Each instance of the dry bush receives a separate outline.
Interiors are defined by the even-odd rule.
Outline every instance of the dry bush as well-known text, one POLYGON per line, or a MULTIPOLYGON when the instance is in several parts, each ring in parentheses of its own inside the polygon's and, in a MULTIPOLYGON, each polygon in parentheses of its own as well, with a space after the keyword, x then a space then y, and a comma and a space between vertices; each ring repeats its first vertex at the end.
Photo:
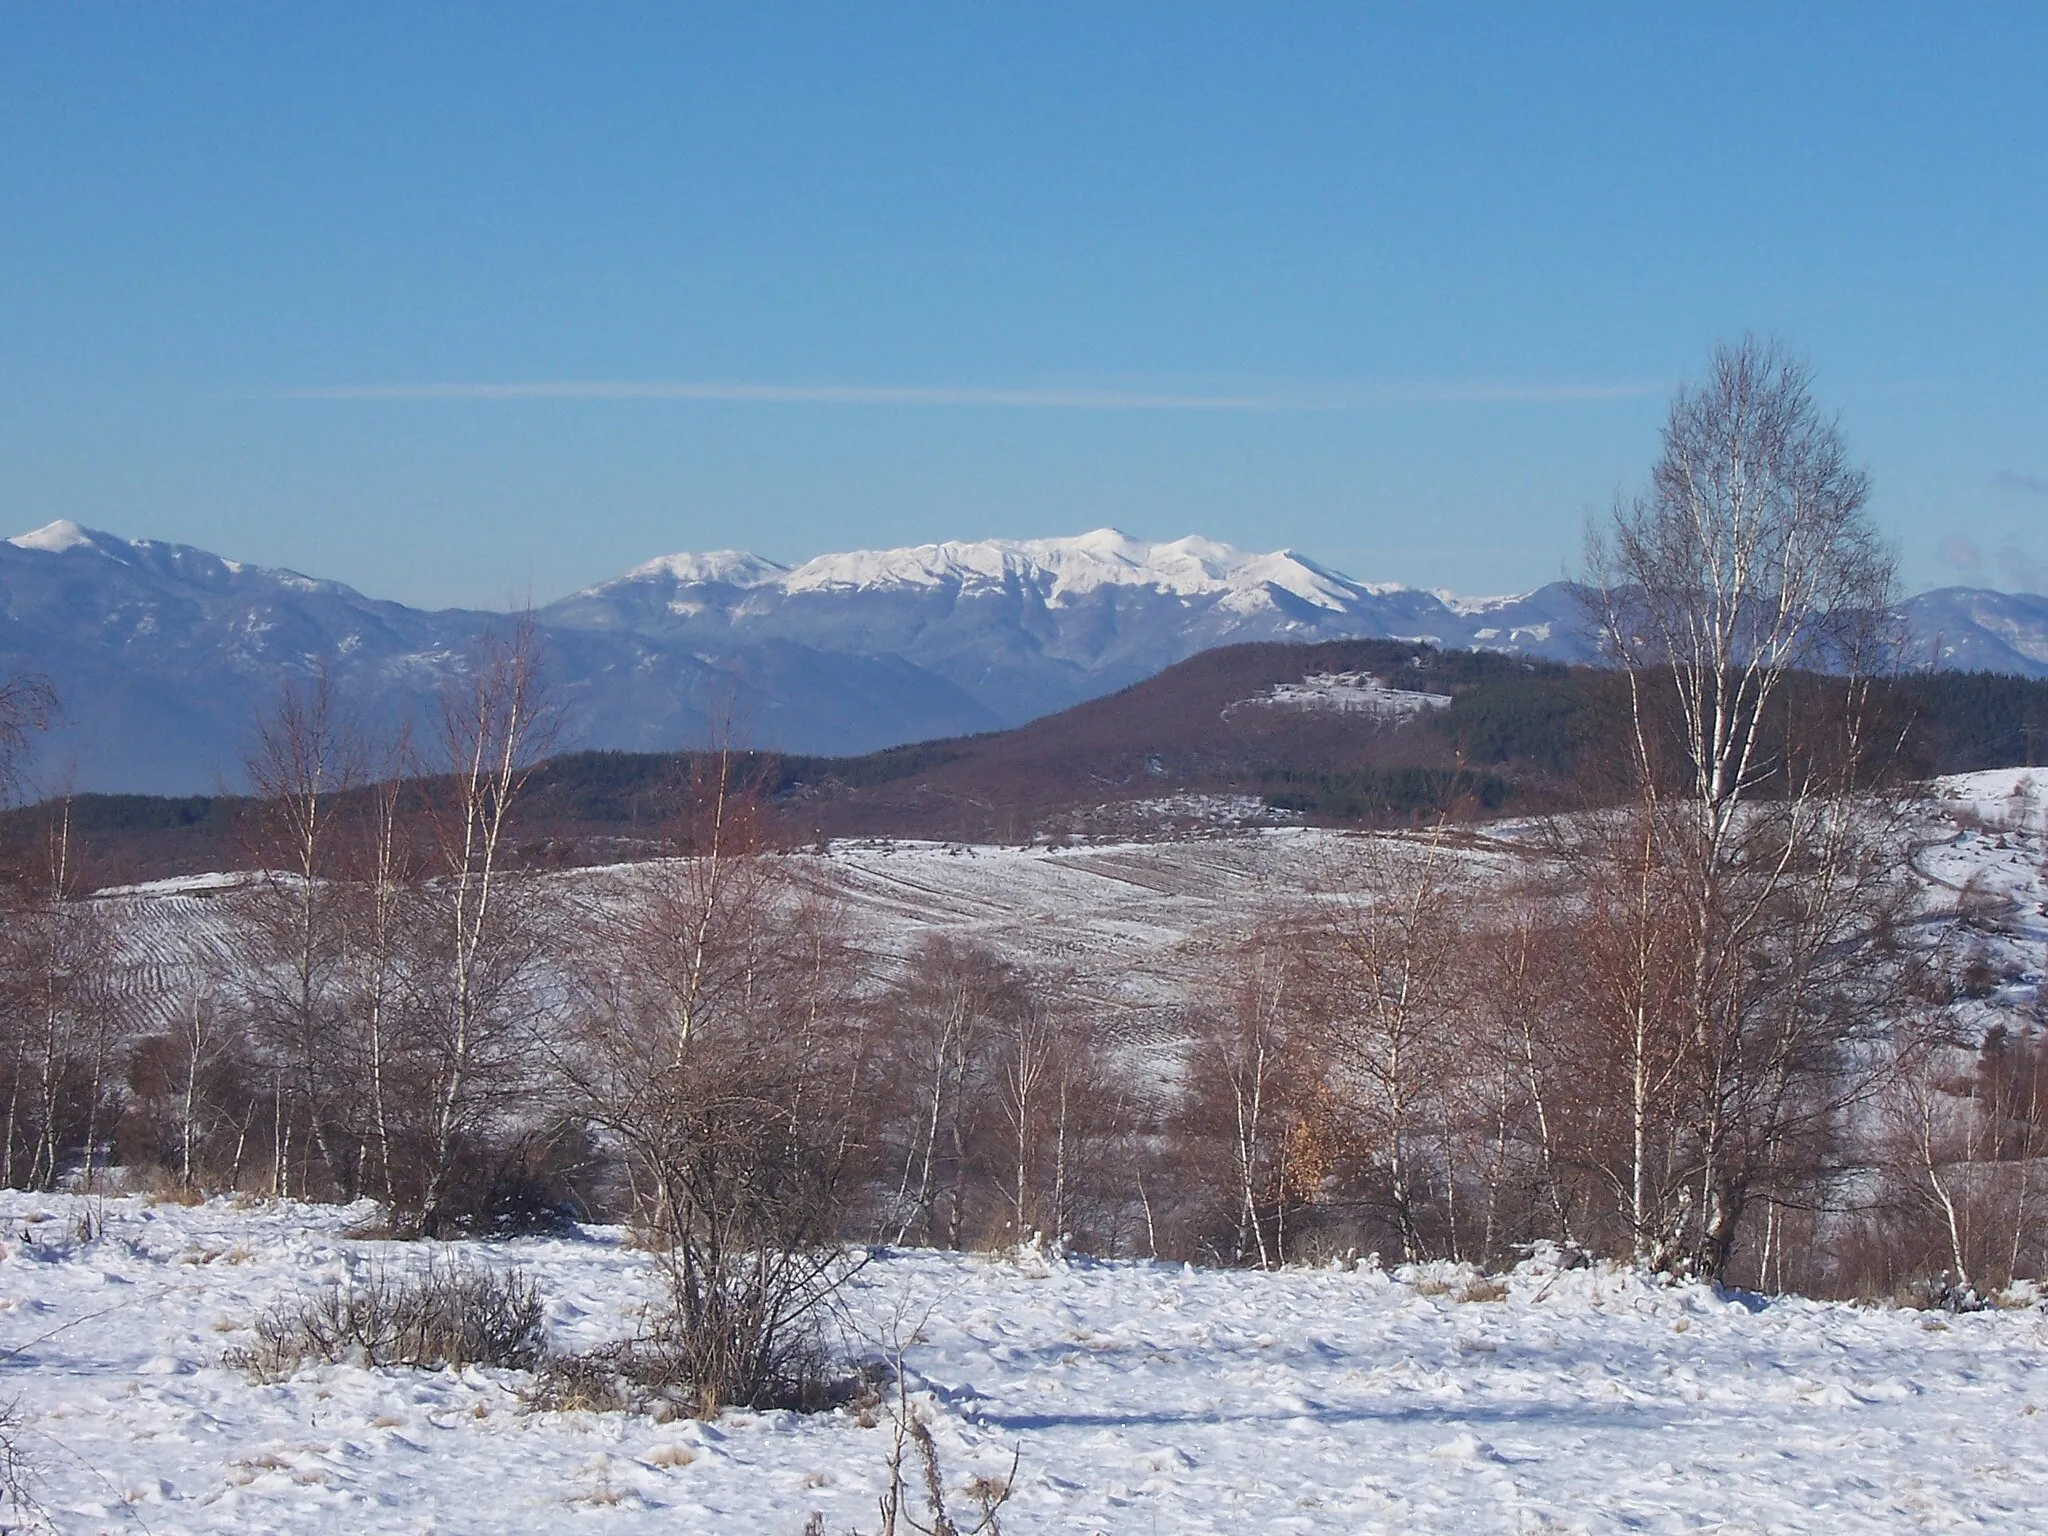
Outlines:
POLYGON ((55 1529, 31 1489, 39 1470, 18 1444, 21 1420, 18 1408, 10 1404, 0 1408, 0 1531, 23 1532, 55 1529))
POLYGON ((394 1276, 380 1270, 330 1286, 314 1296, 283 1303, 263 1313, 254 1324, 256 1343, 229 1352, 225 1362, 262 1381, 283 1380, 307 1362, 431 1368, 479 1365, 528 1370, 541 1362, 545 1348, 542 1304, 536 1287, 519 1271, 496 1271, 465 1260, 427 1263, 406 1276, 394 1276))
POLYGON ((631 1345, 615 1344, 584 1352, 548 1355, 536 1368, 533 1386, 521 1394, 525 1406, 536 1411, 557 1412, 579 1411, 600 1413, 632 1411, 642 1406, 646 1395, 639 1390, 641 1373, 631 1345))
POLYGON ((832 1373, 823 1335, 839 1288, 857 1265, 840 1244, 864 1143, 875 1073, 853 987, 860 968, 835 901, 795 879, 763 842, 761 790, 746 765, 723 753, 694 763, 664 840, 674 856, 650 866, 617 901, 593 904, 581 929, 574 1021, 553 1049, 564 1089, 577 1111, 618 1147, 637 1226, 661 1263, 668 1303, 631 1359, 661 1393, 683 1392, 703 1412, 725 1405, 819 1407, 832 1373))
MULTIPOLYGON (((536 1366, 533 1386, 521 1395, 526 1406, 534 1411, 645 1412, 660 1420, 686 1414, 707 1419, 732 1399, 721 1392, 717 1379, 699 1377, 703 1368, 680 1348, 672 1331, 659 1324, 648 1337, 609 1344, 574 1354, 549 1354, 536 1366)), ((870 1362, 853 1369, 835 1362, 825 1349, 807 1350, 801 1361, 785 1361, 785 1368, 746 1404, 756 1408, 815 1413, 843 1407, 874 1408, 888 1374, 870 1362)))

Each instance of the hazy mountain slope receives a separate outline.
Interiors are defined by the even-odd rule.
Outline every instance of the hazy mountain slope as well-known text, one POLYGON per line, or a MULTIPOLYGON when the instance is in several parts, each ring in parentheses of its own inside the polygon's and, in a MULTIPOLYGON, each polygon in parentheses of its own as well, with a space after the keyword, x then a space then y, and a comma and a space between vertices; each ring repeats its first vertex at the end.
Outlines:
MULTIPOLYGON (((567 710, 564 745, 659 751, 709 741, 728 717, 747 742, 786 751, 839 755, 1013 725, 1113 692, 1199 652, 1238 642, 1397 638, 1572 662, 1593 655, 1574 590, 1560 582, 1517 597, 1473 600, 1348 578, 1289 550, 1260 554, 1197 538, 1150 544, 1107 529, 1067 539, 965 542, 827 555, 790 568, 743 552, 670 555, 538 611, 547 657, 567 710)), ((61 522, 0 544, 0 669, 42 671, 58 686, 67 720, 38 763, 38 787, 193 792, 234 783, 250 720, 286 680, 326 668, 345 698, 381 724, 419 713, 500 616, 461 610, 423 611, 371 599, 339 583, 241 564, 186 546, 126 539, 61 522)), ((2048 599, 1947 588, 1906 604, 1923 655, 1953 665, 2048 675, 2048 599)))
POLYGON ((1916 661, 1954 670, 2003 672, 2036 677, 2048 676, 2048 597, 1950 586, 1919 594, 1902 605, 1916 642, 1916 661))
MULTIPOLYGON (((0 672, 37 671, 53 681, 65 718, 38 758, 37 787, 182 793, 235 784, 251 721, 288 679, 307 679, 324 666, 343 697, 381 725, 428 715, 443 680, 463 669, 482 635, 505 617, 459 610, 428 612, 367 598, 343 585, 231 562, 189 547, 137 541, 58 524, 0 545, 0 672)), ((903 660, 824 654, 789 640, 740 637, 716 656, 631 635, 548 629, 543 636, 547 662, 565 707, 564 743, 659 750, 708 741, 728 713, 759 742, 792 750, 871 750, 894 742, 985 728, 994 718, 955 688, 903 660)))

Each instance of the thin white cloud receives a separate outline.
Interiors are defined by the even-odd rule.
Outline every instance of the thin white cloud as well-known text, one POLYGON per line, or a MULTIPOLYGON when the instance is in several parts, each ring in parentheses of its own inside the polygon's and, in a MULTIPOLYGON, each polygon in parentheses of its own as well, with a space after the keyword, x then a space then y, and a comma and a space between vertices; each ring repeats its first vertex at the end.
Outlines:
POLYGON ((395 383, 305 387, 281 391, 281 398, 318 401, 398 402, 407 401, 690 401, 793 405, 988 407, 1078 411, 1333 412, 1402 405, 1560 403, 1624 400, 1665 392, 1664 384, 1575 385, 1496 383, 1378 386, 1342 390, 1214 394, 1063 388, 1013 388, 780 385, 733 382, 655 381, 530 381, 395 383))

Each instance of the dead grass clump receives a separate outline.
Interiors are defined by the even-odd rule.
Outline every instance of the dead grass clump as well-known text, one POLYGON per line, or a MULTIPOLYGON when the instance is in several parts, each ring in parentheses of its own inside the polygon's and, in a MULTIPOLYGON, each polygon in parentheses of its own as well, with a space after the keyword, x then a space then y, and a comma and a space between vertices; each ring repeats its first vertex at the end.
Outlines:
MULTIPOLYGON (((533 1385, 520 1393, 523 1404, 532 1411, 645 1412, 661 1423, 683 1416, 711 1419, 727 1405, 714 1386, 695 1377, 689 1356, 674 1347, 673 1341, 659 1331, 652 1338, 615 1342, 581 1353, 547 1355, 535 1364, 533 1385)), ((745 1406, 808 1413, 847 1407, 866 1414, 879 1404, 887 1369, 870 1361, 856 1369, 837 1369, 821 1354, 808 1361, 805 1370, 786 1379, 782 1390, 745 1406)))
POLYGON ((265 1382, 287 1378, 307 1361, 418 1368, 478 1365, 517 1369, 533 1369, 544 1356, 543 1310, 537 1289, 520 1271, 495 1271, 466 1260, 432 1261, 408 1274, 395 1276, 381 1270, 328 1287, 318 1294, 274 1307, 255 1320, 255 1343, 229 1352, 226 1362, 265 1382))
POLYGON ((536 1365, 533 1384, 521 1393, 522 1403, 531 1410, 546 1412, 628 1412, 643 1407, 644 1395, 636 1386, 631 1344, 617 1344, 579 1353, 548 1355, 536 1365))

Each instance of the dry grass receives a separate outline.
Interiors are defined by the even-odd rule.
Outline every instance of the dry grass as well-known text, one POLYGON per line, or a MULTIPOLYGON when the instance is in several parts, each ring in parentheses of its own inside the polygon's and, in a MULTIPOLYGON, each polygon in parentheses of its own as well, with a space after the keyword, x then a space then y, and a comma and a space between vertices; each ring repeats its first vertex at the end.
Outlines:
POLYGON ((225 1361, 261 1381, 287 1378, 306 1361, 431 1368, 477 1364, 527 1370, 539 1364, 544 1354, 543 1311, 537 1290, 517 1271, 501 1272, 460 1261, 428 1264, 401 1278, 377 1272, 265 1312, 254 1322, 255 1343, 229 1351, 225 1361))

